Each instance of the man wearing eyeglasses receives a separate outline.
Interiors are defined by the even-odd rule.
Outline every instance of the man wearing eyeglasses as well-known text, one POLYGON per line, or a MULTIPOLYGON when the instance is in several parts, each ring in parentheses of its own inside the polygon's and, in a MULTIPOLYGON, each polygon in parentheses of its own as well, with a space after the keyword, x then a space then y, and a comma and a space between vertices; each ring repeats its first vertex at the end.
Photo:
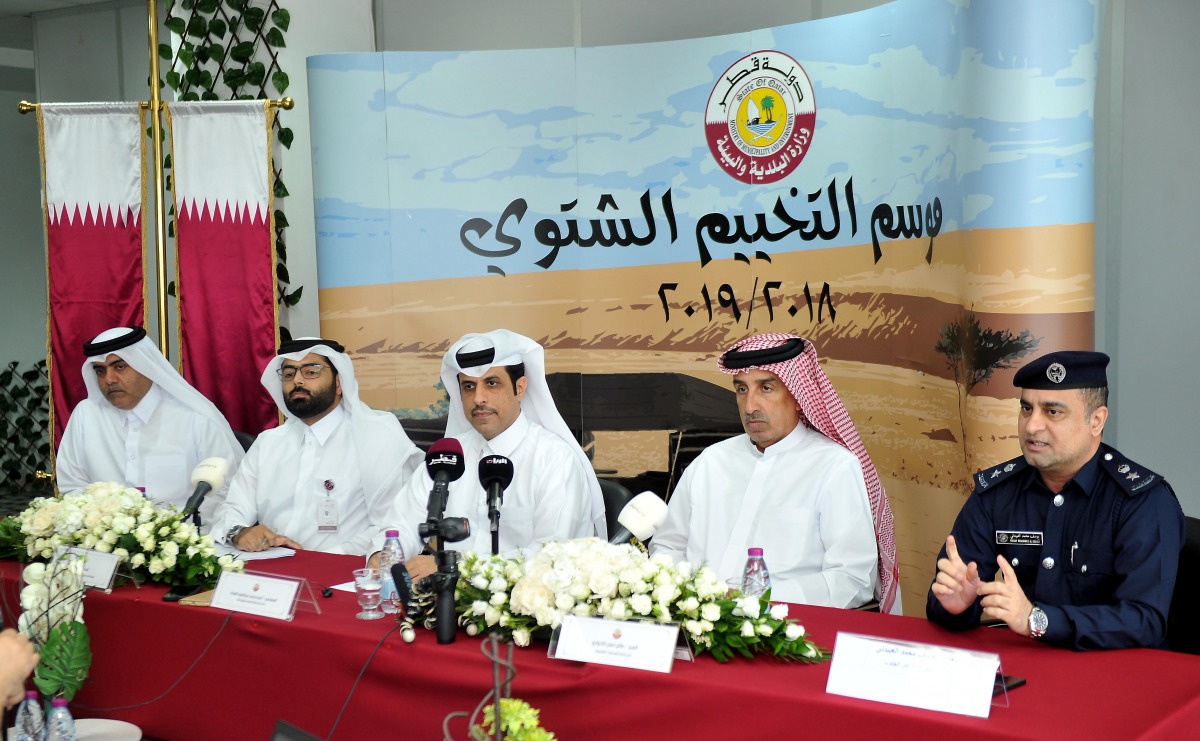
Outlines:
POLYGON ((328 339, 306 338, 284 343, 264 371, 260 380, 288 419, 280 427, 263 432, 254 443, 230 485, 226 502, 218 509, 210 532, 215 539, 246 551, 261 551, 277 546, 361 555, 369 551, 372 535, 386 525, 384 519, 394 494, 424 460, 421 451, 410 441, 394 414, 371 409, 360 400, 352 363, 341 344, 328 339))

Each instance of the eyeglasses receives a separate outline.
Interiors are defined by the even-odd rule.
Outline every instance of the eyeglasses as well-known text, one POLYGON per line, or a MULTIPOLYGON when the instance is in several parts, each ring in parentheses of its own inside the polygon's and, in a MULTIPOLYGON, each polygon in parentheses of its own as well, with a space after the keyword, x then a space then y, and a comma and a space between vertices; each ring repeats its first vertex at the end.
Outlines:
POLYGON ((285 381, 291 381, 295 379, 298 371, 302 374, 303 378, 311 380, 319 378, 324 370, 327 366, 319 363, 308 363, 298 367, 294 366, 285 366, 277 369, 277 373, 280 378, 285 381))

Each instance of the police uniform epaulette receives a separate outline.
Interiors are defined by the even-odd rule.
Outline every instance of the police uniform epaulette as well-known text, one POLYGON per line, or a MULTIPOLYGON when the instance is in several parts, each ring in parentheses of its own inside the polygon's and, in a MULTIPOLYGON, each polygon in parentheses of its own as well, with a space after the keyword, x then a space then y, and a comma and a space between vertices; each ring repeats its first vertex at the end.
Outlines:
POLYGON ((1146 490, 1154 484, 1163 480, 1160 475, 1126 458, 1118 451, 1105 445, 1099 461, 1101 468, 1116 482, 1118 486, 1132 496, 1146 490))
POLYGON ((978 472, 974 476, 974 480, 977 490, 981 492, 1001 482, 1029 465, 1022 455, 1008 461, 978 472))

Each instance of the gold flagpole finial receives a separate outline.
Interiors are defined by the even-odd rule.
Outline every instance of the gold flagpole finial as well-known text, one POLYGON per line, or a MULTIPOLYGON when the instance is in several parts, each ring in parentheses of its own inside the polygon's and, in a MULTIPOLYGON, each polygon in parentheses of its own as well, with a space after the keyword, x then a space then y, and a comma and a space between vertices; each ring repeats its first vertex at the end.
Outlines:
POLYGON ((37 110, 37 104, 22 100, 18 105, 18 112, 21 114, 26 114, 37 110))

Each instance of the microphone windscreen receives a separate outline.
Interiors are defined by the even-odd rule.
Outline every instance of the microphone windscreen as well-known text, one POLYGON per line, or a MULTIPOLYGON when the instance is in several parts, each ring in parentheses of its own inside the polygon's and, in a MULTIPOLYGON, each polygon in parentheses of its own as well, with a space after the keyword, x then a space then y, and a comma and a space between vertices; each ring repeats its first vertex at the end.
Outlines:
POLYGON ((201 461, 192 471, 190 480, 193 487, 203 483, 209 484, 214 491, 219 490, 223 487, 228 473, 228 460, 218 457, 213 457, 201 461))
POLYGON ((486 490, 491 483, 499 483, 501 490, 505 490, 512 480, 514 475, 514 467, 512 461, 505 456, 497 455, 487 455, 480 460, 478 468, 478 478, 486 490))
POLYGON ((618 523, 640 540, 645 540, 651 537, 665 521, 668 510, 666 503, 655 493, 647 491, 636 496, 627 503, 618 516, 618 523))
POLYGON ((454 481, 460 478, 465 470, 464 456, 461 444, 457 439, 451 437, 440 439, 433 444, 426 456, 425 463, 428 472, 431 477, 436 479, 439 473, 445 473, 448 481, 454 481))

